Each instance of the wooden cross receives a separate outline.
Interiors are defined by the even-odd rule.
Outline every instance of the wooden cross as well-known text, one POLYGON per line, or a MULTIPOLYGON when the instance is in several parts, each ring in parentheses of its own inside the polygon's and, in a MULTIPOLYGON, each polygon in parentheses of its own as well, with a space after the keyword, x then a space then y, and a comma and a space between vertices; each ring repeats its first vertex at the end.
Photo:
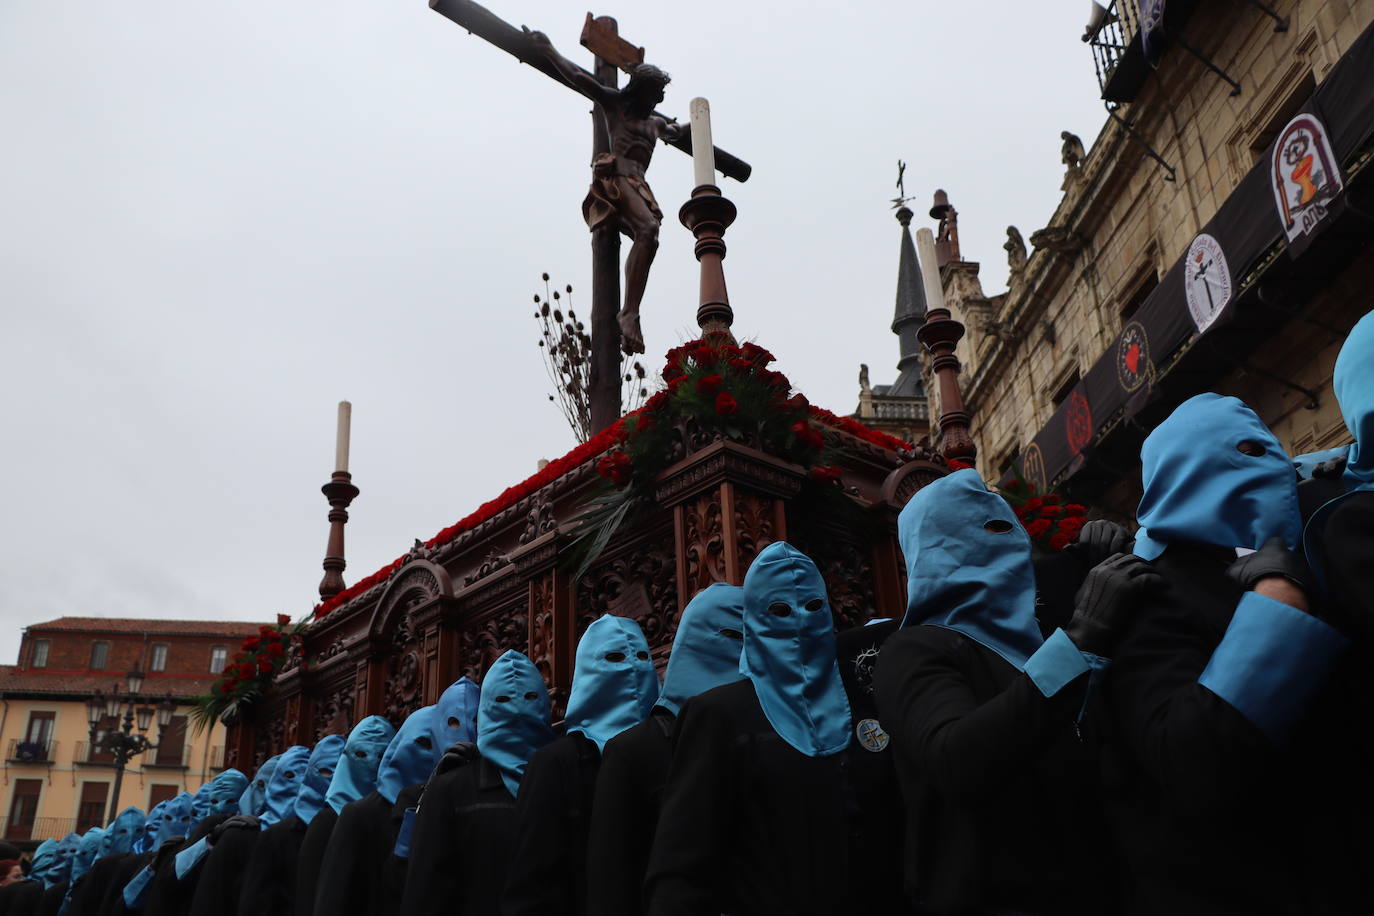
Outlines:
MULTIPOLYGON (((592 432, 604 429, 620 417, 620 362, 621 336, 616 314, 620 303, 620 234, 613 228, 593 230, 592 303, 591 323, 592 359, 589 387, 592 432)), ((513 27, 473 0, 429 0, 431 8, 483 39, 572 89, 569 76, 553 65, 536 38, 542 36, 527 29, 513 27)), ((594 73, 574 66, 573 81, 580 73, 614 90, 618 82, 618 71, 630 72, 644 61, 644 50, 619 37, 615 20, 608 17, 595 17, 588 11, 579 42, 595 56, 594 73)), ((751 166, 727 152, 715 147, 715 165, 722 174, 742 182, 750 176, 751 166)), ((598 105, 593 112, 593 159, 612 150, 605 114, 598 105)), ((692 151, 689 131, 683 130, 663 142, 690 155, 692 151)), ((656 111, 652 114, 671 123, 676 120, 656 111)))

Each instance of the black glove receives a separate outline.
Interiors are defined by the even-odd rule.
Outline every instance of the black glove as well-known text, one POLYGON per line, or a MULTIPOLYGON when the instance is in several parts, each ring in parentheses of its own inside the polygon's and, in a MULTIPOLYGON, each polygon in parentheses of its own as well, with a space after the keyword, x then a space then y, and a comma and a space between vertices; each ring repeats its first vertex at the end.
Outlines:
POLYGON ((471 742, 457 742, 446 749, 435 769, 434 775, 439 775, 465 765, 479 758, 479 754, 476 744, 471 742))
POLYGON ((1287 548, 1285 540, 1277 536, 1269 539, 1255 552, 1234 561, 1227 569, 1228 577, 1247 591, 1252 590, 1261 579, 1272 576, 1280 576, 1289 580, 1306 593, 1310 572, 1303 557, 1287 548))
POLYGON ((1346 469, 1348 458, 1346 454, 1320 462, 1314 466, 1311 476, 1316 479, 1340 480, 1346 469))
POLYGON ((1075 598, 1075 612, 1065 632, 1080 650, 1109 657, 1117 634, 1126 621, 1137 597, 1145 590, 1162 585, 1163 579, 1150 563, 1135 555, 1118 553, 1112 556, 1089 571, 1075 598))
POLYGON ((1116 523, 1103 519, 1087 521, 1082 528, 1076 542, 1064 549, 1071 551, 1081 559, 1089 568, 1094 567, 1113 555, 1126 552, 1131 539, 1125 527, 1116 523))
POLYGON ((260 822, 257 817, 245 814, 237 814, 227 819, 215 827, 209 837, 210 844, 214 845, 220 838, 226 830, 245 828, 256 830, 260 830, 260 822))

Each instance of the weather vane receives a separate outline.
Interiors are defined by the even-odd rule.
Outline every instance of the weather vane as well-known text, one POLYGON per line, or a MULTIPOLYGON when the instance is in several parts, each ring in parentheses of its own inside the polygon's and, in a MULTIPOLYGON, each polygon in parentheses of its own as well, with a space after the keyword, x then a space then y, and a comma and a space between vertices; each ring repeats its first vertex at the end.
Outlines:
POLYGON ((906 196, 904 186, 904 174, 906 167, 906 163, 900 159, 897 161, 898 173, 898 177, 896 182, 896 186, 898 190, 898 196, 892 200, 894 210, 900 208, 908 201, 914 199, 914 196, 906 196))

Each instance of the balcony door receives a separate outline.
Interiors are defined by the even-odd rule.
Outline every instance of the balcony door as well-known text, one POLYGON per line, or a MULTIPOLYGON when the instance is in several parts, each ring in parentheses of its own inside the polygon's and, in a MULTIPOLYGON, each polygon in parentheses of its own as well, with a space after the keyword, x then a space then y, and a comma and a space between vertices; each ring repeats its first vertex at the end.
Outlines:
POLYGON ((15 779, 14 789, 5 836, 7 840, 27 840, 31 838, 35 821, 43 781, 39 779, 15 779))

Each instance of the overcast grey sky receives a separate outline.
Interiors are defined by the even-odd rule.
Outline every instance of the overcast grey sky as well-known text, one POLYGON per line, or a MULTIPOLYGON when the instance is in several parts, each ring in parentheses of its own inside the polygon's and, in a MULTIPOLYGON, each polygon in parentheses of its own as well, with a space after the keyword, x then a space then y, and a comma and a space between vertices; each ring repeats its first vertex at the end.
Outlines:
MULTIPOLYGON (((327 531, 321 486, 331 472, 335 401, 354 401, 353 475, 361 490, 348 527, 348 582, 364 576, 575 444, 547 395, 530 304, 543 270, 589 294, 588 236, 578 208, 587 188, 590 130, 585 101, 429 10, 424 0, 247 0, 211 5, 154 0, 131 4, 13 0, 0 6, 0 262, 3 525, 0 532, 0 662, 14 660, 22 626, 62 615, 262 619, 312 608, 327 531)), ((637 2, 594 12, 618 16, 621 32, 675 77, 661 109, 685 121, 692 96, 710 98, 717 143, 755 166, 749 183, 723 182, 740 211, 725 261, 738 334, 769 346, 800 391, 840 414, 855 409, 857 364, 868 361, 876 384, 895 376, 896 339, 889 333, 899 237, 889 206, 899 156, 923 226, 930 192, 944 186, 959 211, 964 257, 981 261, 987 292, 1003 289, 1005 226, 1016 223, 1026 236, 1047 222, 1060 195, 1059 130, 1074 130, 1090 145, 1104 119, 1082 30, 1088 3, 965 2, 637 2)), ((696 261, 675 212, 692 185, 689 157, 661 146, 649 177, 668 217, 644 308, 651 369, 694 328, 696 261)), ((497 16, 544 31, 569 58, 590 59, 576 43, 585 8, 551 0, 491 0, 497 16)))

